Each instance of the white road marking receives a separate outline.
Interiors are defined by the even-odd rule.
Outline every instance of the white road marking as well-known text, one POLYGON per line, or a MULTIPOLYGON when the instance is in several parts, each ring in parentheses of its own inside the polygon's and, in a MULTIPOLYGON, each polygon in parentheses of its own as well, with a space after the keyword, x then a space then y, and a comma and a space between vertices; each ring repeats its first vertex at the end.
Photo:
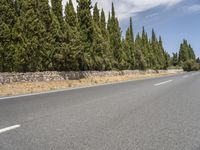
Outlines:
POLYGON ((169 81, 165 81, 160 83, 154 84, 154 86, 158 86, 168 83, 172 82, 174 80, 167 80, 169 81))
POLYGON ((19 128, 21 125, 16 125, 8 127, 1 129, 0 130, 0 134, 11 130, 19 128))

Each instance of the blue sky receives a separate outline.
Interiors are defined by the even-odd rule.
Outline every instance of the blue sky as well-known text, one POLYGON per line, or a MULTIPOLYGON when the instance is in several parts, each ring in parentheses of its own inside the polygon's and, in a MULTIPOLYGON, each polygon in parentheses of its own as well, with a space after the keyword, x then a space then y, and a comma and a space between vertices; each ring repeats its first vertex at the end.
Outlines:
MULTIPOLYGON (((142 25, 143 27, 144 25, 150 36, 152 28, 154 28, 157 34, 162 36, 165 49, 170 53, 178 51, 183 38, 187 39, 194 49, 197 56, 199 57, 200 55, 200 1, 198 0, 191 0, 185 1, 184 0, 174 5, 169 7, 165 5, 156 6, 156 7, 143 11, 133 15, 134 24, 134 28, 135 32, 141 32, 142 25)), ((120 22, 123 31, 124 31, 128 24, 127 25, 128 20, 123 18, 120 22)))
MULTIPOLYGON (((112 1, 114 2, 117 16, 119 19, 122 32, 124 33, 129 23, 129 17, 133 17, 135 36, 137 32, 141 32, 142 26, 145 26, 146 31, 151 35, 152 28, 154 28, 158 36, 161 35, 163 39, 163 43, 165 48, 170 54, 173 52, 178 52, 180 44, 185 37, 194 49, 197 56, 200 57, 200 0, 92 0, 93 3, 98 2, 99 7, 104 9, 107 13, 110 11, 112 1)), ((73 1, 76 6, 76 0, 73 0, 73 1)), ((63 5, 67 2, 64 0, 63 5)))

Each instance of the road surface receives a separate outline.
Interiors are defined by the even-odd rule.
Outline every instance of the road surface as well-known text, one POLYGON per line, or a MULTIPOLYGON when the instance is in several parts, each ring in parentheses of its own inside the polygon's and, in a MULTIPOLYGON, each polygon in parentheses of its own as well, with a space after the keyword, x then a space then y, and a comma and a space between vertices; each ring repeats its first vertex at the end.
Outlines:
POLYGON ((0 98, 0 150, 200 150, 200 72, 192 72, 172 76, 149 79, 112 84, 57 92, 9 98, 0 98))

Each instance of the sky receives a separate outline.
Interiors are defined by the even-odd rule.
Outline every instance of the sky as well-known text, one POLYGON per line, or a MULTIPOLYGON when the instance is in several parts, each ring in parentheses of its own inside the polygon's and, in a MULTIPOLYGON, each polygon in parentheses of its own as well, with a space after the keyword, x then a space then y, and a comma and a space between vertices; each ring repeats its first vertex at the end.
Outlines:
MULTIPOLYGON (((142 26, 144 26, 150 37, 151 35, 152 27, 156 32, 158 36, 162 36, 164 47, 171 55, 173 51, 174 52, 178 52, 181 43, 183 39, 187 39, 192 46, 197 56, 200 57, 200 0, 92 0, 93 6, 97 1, 99 8, 103 8, 107 15, 111 8, 111 3, 114 2, 115 6, 116 15, 119 19, 122 32, 123 36, 129 24, 129 18, 132 17, 134 26, 133 25, 135 35, 142 30, 142 26)), ((63 0, 63 5, 65 5, 67 0, 63 0)), ((74 5, 76 6, 76 0, 73 0, 74 5)))

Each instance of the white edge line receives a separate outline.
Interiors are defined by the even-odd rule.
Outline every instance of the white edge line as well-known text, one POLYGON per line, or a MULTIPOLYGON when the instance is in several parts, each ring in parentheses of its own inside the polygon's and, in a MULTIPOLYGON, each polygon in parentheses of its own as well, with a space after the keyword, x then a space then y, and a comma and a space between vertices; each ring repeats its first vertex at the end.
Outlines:
POLYGON ((167 80, 169 81, 165 81, 160 83, 154 84, 154 86, 158 86, 168 83, 172 82, 174 80, 167 80))
MULTIPOLYGON (((152 78, 138 79, 132 80, 122 81, 118 82, 108 83, 93 85, 79 87, 69 88, 64 89, 56 90, 41 92, 26 94, 19 95, 13 96, 0 97, 0 100, 12 99, 17 98, 32 96, 47 94, 60 92, 69 91, 75 90, 88 88, 93 87, 95 87, 107 85, 112 85, 116 84, 125 83, 137 81, 147 80, 159 78, 161 77, 150 77, 152 78)), ((162 77, 166 77, 168 76, 164 76, 162 77)))
POLYGON ((0 130, 0 134, 11 130, 19 128, 21 125, 16 125, 8 127, 1 129, 0 130))

